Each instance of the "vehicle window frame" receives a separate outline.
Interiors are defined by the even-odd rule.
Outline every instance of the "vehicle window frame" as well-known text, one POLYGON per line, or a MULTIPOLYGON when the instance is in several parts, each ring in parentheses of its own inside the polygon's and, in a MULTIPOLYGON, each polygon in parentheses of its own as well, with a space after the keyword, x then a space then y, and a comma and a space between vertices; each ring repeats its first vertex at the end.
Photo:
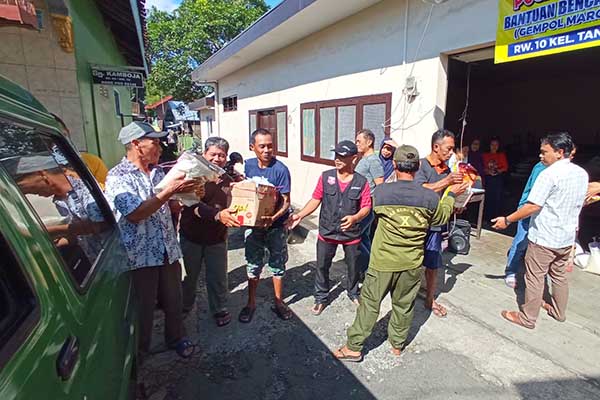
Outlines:
POLYGON ((24 279, 24 283, 29 287, 35 301, 33 310, 22 322, 16 330, 10 337, 7 342, 0 346, 0 373, 8 362, 12 359, 14 355, 23 345, 30 336, 33 331, 39 324, 41 317, 41 304, 37 293, 32 283, 30 275, 27 273, 22 261, 12 243, 6 237, 0 230, 0 241, 4 241, 13 261, 15 262, 15 268, 17 268, 24 279))
MULTIPOLYGON (((12 116, 0 113, 0 119, 27 129, 35 129, 40 134, 47 138, 51 139, 58 147, 72 167, 76 168, 82 179, 85 185, 96 201, 100 201, 99 207, 105 218, 106 222, 110 224, 110 228, 114 231, 118 229, 115 217, 103 193, 100 189, 95 179, 83 161, 66 138, 56 129, 56 131, 33 121, 29 121, 21 120, 12 116)), ((109 236, 102 246, 101 250, 96 258, 92 263, 89 271, 81 283, 77 282, 70 269, 56 247, 52 242, 50 235, 38 213, 31 203, 23 193, 10 174, 4 169, 5 173, 13 182, 16 188, 21 194, 22 201, 25 201, 32 212, 39 226, 46 234, 50 244, 66 275, 68 275, 73 287, 78 294, 82 296, 86 294, 96 274, 98 265, 104 257, 104 252, 106 248, 111 246, 114 240, 114 235, 109 236)), ((0 169, 4 167, 0 163, 0 169)))

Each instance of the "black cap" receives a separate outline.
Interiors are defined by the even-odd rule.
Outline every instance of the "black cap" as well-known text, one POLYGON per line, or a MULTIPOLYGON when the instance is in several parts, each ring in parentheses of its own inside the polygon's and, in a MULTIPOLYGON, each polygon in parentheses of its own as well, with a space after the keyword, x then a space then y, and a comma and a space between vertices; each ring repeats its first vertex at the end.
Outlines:
POLYGON ((344 140, 344 141, 339 142, 332 151, 341 156, 344 157, 350 156, 358 154, 358 150, 354 142, 348 140, 344 140))

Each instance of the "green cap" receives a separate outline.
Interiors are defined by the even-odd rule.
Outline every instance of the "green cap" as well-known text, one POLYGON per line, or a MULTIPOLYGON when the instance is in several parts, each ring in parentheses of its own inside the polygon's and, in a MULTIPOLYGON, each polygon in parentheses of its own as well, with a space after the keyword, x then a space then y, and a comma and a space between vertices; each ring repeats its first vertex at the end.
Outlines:
POLYGON ((396 149, 393 158, 395 162, 402 162, 413 161, 418 162, 420 157, 419 156, 418 150, 414 147, 410 145, 402 145, 396 149))

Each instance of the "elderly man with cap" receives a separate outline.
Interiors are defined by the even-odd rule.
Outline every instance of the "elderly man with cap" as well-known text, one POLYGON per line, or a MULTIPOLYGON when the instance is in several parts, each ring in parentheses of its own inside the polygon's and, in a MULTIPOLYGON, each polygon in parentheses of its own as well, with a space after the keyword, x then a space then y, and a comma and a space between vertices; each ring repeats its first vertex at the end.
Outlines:
POLYGON ((128 255, 134 290, 137 298, 138 314, 140 327, 139 350, 142 355, 150 350, 153 322, 153 312, 158 299, 161 303, 165 314, 165 339, 168 347, 174 349, 181 357, 189 357, 194 351, 194 345, 185 337, 182 314, 181 267, 178 261, 182 256, 173 225, 170 210, 167 203, 173 194, 194 191, 203 191, 203 187, 193 180, 186 180, 183 174, 169 183, 162 192, 155 194, 154 187, 162 180, 165 175, 162 169, 156 165, 161 153, 159 139, 167 135, 163 132, 156 132, 150 124, 135 121, 122 128, 119 134, 119 141, 126 147, 126 155, 121 162, 109 171, 106 183, 106 195, 116 212, 122 240, 128 255))
POLYGON ((464 186, 451 186, 448 196, 441 198, 432 190, 427 189, 414 180, 420 164, 418 151, 412 146, 402 145, 394 153, 397 182, 380 184, 373 193, 374 212, 378 222, 374 238, 370 261, 361 292, 360 303, 354 323, 348 330, 348 339, 346 345, 336 351, 334 356, 343 361, 361 362, 363 344, 370 335, 377 321, 382 301, 387 294, 391 292, 392 306, 392 314, 388 328, 388 337, 394 354, 399 356, 405 343, 412 320, 415 300, 420 284, 425 239, 429 226, 446 224, 453 211, 454 197, 464 191, 464 186))
POLYGON ((312 309, 313 315, 320 315, 327 303, 330 286, 329 277, 329 270, 338 245, 342 245, 345 253, 345 261, 347 265, 346 287, 348 295, 351 301, 358 305, 359 291, 358 285, 360 273, 357 265, 361 232, 359 222, 369 214, 371 207, 370 189, 367 179, 354 171, 358 156, 357 146, 352 141, 342 141, 333 150, 335 154, 335 168, 324 172, 320 178, 314 191, 312 197, 300 212, 290 217, 291 227, 297 226, 303 218, 311 214, 321 205, 317 246, 317 262, 315 278, 315 303, 312 309))

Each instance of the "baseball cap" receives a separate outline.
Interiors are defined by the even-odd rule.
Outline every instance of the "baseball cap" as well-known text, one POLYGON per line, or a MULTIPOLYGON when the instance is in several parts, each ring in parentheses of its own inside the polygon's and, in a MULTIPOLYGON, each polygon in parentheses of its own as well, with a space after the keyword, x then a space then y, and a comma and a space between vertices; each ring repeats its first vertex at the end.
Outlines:
POLYGON ((339 142, 332 151, 333 151, 337 154, 343 157, 345 157, 358 154, 358 150, 354 142, 348 140, 344 140, 344 141, 339 142))
POLYGON ((152 138, 162 138, 167 136, 169 134, 166 132, 156 132, 153 127, 149 124, 145 122, 138 121, 134 121, 127 125, 121 129, 118 136, 118 140, 123 144, 127 144, 136 139, 139 139, 143 137, 152 138))
POLYGON ((33 155, 12 157, 2 160, 2 163, 9 173, 15 177, 28 174, 39 171, 46 170, 51 170, 59 167, 59 165, 54 158, 48 155, 39 155, 35 154, 33 155))
POLYGON ((419 155, 418 150, 414 147, 410 145, 403 145, 398 147, 394 153, 394 157, 393 158, 395 162, 419 161, 419 155))

